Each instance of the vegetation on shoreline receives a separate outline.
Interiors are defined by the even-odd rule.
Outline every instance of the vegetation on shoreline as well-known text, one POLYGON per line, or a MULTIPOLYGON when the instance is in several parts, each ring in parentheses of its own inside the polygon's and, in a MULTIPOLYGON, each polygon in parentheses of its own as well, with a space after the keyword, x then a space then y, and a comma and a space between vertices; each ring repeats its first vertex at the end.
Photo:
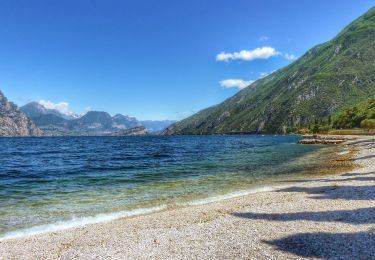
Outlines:
POLYGON ((373 98, 356 106, 351 107, 347 109, 342 112, 335 115, 333 120, 330 116, 327 121, 323 121, 317 122, 307 128, 298 129, 297 132, 300 134, 307 134, 311 133, 328 134, 326 133, 333 134, 343 135, 358 134, 375 134, 375 98, 373 98))

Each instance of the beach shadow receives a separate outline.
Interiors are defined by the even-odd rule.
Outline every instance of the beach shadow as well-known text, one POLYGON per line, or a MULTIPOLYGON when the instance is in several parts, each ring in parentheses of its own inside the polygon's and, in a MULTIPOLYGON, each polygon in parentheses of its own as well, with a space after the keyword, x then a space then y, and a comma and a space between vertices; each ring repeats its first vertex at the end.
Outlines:
POLYGON ((285 213, 277 214, 255 213, 233 213, 234 216, 249 219, 261 219, 273 221, 299 221, 303 220, 319 222, 339 222, 359 225, 362 224, 375 224, 375 208, 371 208, 365 208, 353 210, 339 210, 331 211, 309 212, 285 213))
POLYGON ((341 174, 340 176, 350 177, 351 176, 361 176, 375 174, 375 172, 368 172, 366 173, 349 173, 341 174))
POLYGON ((363 176, 365 177, 356 177, 340 179, 323 179, 305 180, 296 180, 284 181, 280 181, 278 182, 287 183, 296 183, 313 182, 336 182, 353 181, 375 181, 375 177, 369 177, 363 176))
POLYGON ((324 182, 332 182, 349 181, 375 181, 375 177, 353 177, 351 178, 340 179, 326 180, 321 180, 324 182))
POLYGON ((335 199, 358 200, 375 200, 375 185, 369 185, 367 186, 331 186, 309 187, 298 187, 296 186, 278 190, 277 192, 301 192, 309 194, 313 194, 316 196, 309 197, 315 199, 335 199))
POLYGON ((361 146, 366 145, 371 145, 375 142, 375 138, 374 140, 360 140, 353 142, 350 143, 350 145, 363 145, 361 146))
POLYGON ((374 158, 375 156, 375 155, 367 155, 369 156, 358 157, 351 160, 354 161, 367 159, 374 158))
POLYGON ((270 241, 262 241, 268 244, 274 246, 279 250, 291 253, 298 256, 311 258, 334 259, 375 259, 375 230, 370 230, 369 232, 347 233, 305 233, 288 236, 284 238, 270 241))

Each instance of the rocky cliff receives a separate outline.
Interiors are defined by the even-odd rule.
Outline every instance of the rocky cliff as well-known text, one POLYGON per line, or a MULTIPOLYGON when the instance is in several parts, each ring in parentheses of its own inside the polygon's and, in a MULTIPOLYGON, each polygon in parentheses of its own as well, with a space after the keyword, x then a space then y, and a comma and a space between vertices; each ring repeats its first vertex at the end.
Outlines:
POLYGON ((0 136, 41 136, 43 133, 23 112, 19 110, 17 106, 11 102, 10 103, 0 90, 0 136))

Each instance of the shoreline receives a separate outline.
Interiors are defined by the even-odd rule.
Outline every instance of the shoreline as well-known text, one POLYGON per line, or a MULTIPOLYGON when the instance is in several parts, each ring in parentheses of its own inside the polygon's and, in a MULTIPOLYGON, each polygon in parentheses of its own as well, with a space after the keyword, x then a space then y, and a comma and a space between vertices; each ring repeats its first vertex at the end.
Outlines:
MULTIPOLYGON (((306 180, 299 179, 295 182, 276 187, 272 190, 257 192, 202 204, 197 204, 174 209, 168 209, 149 214, 117 219, 54 232, 44 233, 31 236, 0 241, 0 258, 27 258, 36 259, 45 256, 52 259, 81 257, 80 258, 106 257, 115 258, 164 258, 169 255, 175 258, 208 257, 219 258, 235 254, 240 258, 265 258, 272 257, 293 259, 293 257, 302 257, 298 254, 277 250, 260 239, 256 240, 251 239, 244 233, 237 234, 239 240, 235 239, 229 229, 235 233, 240 231, 234 229, 241 220, 253 220, 253 228, 258 231, 262 229, 254 219, 241 217, 241 210, 254 211, 272 211, 279 208, 283 214, 291 210, 311 208, 317 210, 322 207, 315 208, 308 193, 283 191, 297 186, 302 189, 318 187, 322 184, 333 182, 339 182, 344 174, 364 173, 368 177, 374 170, 375 160, 371 155, 375 157, 375 141, 370 141, 371 137, 357 137, 356 141, 348 141, 349 145, 355 145, 361 148, 355 161, 364 167, 340 175, 336 174, 329 176, 316 176, 306 180), (205 230, 204 234, 209 237, 220 231, 221 236, 213 236, 211 246, 204 239, 199 241, 201 227, 205 230), (296 199, 306 200, 310 203, 303 204, 296 208, 290 208, 294 203, 286 203, 296 199), (366 148, 361 147, 361 142, 374 144, 374 147, 366 148), (243 247, 250 244, 259 250, 255 252, 243 247), (220 245, 235 246, 224 252, 220 245), (357 159, 366 156, 371 156, 364 159, 357 159), (228 231, 223 232, 223 228, 228 231), (150 240, 153 236, 155 240, 150 240), (135 250, 140 248, 144 250, 135 250)), ((371 178, 366 181, 346 180, 354 184, 375 184, 371 178)), ((265 230, 258 233, 251 229, 250 234, 266 239, 265 230)), ((271 220, 265 219, 266 226, 281 225, 271 220)), ((348 207, 347 203, 342 202, 335 206, 343 208, 348 207)), ((285 229, 283 235, 292 234, 293 229, 285 229)))
MULTIPOLYGON (((171 204, 162 204, 150 205, 150 207, 143 207, 111 212, 107 212, 99 213, 95 215, 79 217, 73 217, 69 219, 18 229, 4 233, 0 237, 0 242, 12 239, 20 239, 32 236, 78 228, 88 225, 92 225, 114 221, 126 218, 130 218, 157 213, 157 212, 175 210, 181 208, 203 205, 250 195, 262 192, 270 192, 278 189, 290 187, 290 184, 285 184, 289 180, 301 178, 317 178, 323 176, 327 177, 336 174, 341 170, 335 168, 347 168, 350 166, 332 165, 332 161, 348 162, 348 157, 352 158, 354 154, 352 150, 345 148, 345 153, 336 153, 333 157, 322 162, 319 166, 319 170, 315 169, 315 172, 306 171, 305 173, 293 174, 288 174, 284 176, 279 176, 267 177, 263 180, 259 181, 248 188, 242 189, 236 189, 223 193, 211 194, 207 197, 193 199, 182 202, 178 202, 171 204), (331 169, 323 169, 327 167, 331 169), (323 171, 328 171, 328 173, 323 171)), ((315 151, 305 156, 316 156, 323 151, 315 151)), ((298 161, 302 158, 296 158, 298 161)))

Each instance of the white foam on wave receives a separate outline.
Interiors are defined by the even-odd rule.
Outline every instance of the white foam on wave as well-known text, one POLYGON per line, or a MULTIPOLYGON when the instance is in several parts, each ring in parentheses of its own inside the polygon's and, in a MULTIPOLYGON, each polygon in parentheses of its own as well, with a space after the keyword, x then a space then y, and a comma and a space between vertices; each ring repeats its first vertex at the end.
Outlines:
POLYGON ((179 204, 179 205, 188 206, 193 206, 202 205, 219 201, 248 195, 261 192, 266 192, 275 190, 277 188, 274 186, 268 186, 264 187, 261 187, 248 190, 243 190, 232 192, 226 194, 214 196, 203 199, 179 204))
POLYGON ((53 232, 86 225, 99 223, 108 222, 118 219, 128 217, 147 214, 163 210, 167 208, 166 204, 161 206, 148 208, 144 208, 105 214, 100 214, 93 216, 76 218, 66 221, 61 221, 49 224, 41 225, 9 232, 0 237, 0 241, 17 238, 25 237, 48 232, 53 232))
POLYGON ((349 153, 349 151, 347 150, 343 150, 345 151, 337 152, 338 155, 344 155, 349 153))
MULTIPOLYGON (((32 227, 9 232, 0 237, 0 241, 10 239, 19 238, 45 233, 50 232, 54 232, 67 229, 93 224, 108 222, 118 219, 123 218, 139 215, 142 215, 160 211, 166 209, 168 205, 162 205, 162 206, 147 208, 143 208, 126 211, 105 214, 105 213, 87 217, 73 218, 69 220, 65 221, 60 221, 49 224, 41 225, 32 227)), ((248 195, 261 192, 265 192, 272 191, 276 189, 280 188, 280 186, 267 186, 263 187, 260 187, 247 190, 243 190, 232 192, 226 194, 208 197, 208 198, 183 203, 179 203, 176 205, 183 206, 193 206, 202 205, 224 200, 248 195)))

